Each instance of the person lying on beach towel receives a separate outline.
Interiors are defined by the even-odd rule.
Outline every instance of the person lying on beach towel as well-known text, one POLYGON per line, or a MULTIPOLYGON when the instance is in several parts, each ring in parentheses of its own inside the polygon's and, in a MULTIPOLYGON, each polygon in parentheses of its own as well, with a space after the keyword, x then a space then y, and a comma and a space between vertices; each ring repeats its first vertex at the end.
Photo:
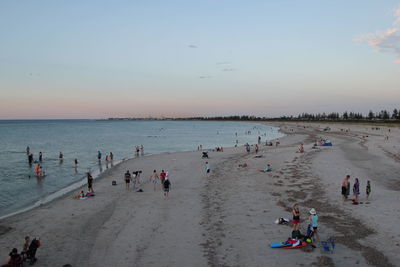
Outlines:
POLYGON ((245 162, 243 163, 238 165, 238 167, 243 167, 244 168, 248 166, 249 165, 245 162))
POLYGON ((74 196, 75 199, 86 199, 92 197, 96 196, 95 195, 95 194, 91 192, 87 192, 85 195, 84 191, 80 191, 82 192, 74 196))

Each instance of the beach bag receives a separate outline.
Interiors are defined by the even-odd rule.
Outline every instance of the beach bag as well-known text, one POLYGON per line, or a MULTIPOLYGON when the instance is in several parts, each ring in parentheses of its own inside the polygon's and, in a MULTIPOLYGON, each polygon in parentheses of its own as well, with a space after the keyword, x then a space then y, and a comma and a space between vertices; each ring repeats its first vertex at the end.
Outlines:
POLYGON ((113 179, 112 184, 113 186, 117 185, 116 181, 114 180, 113 179))
POLYGON ((301 237, 301 235, 300 230, 293 230, 292 233, 292 238, 295 239, 300 239, 301 237))

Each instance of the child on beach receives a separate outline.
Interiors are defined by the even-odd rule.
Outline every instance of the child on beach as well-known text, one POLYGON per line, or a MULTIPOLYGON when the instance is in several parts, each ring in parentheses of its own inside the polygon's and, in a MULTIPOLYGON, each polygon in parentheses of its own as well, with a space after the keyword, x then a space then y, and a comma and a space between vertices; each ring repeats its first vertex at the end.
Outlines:
POLYGON ((367 181, 366 192, 366 198, 368 201, 369 197, 369 196, 371 192, 371 185, 369 180, 367 181))
POLYGON ((319 241, 318 224, 318 216, 315 209, 313 207, 309 212, 310 214, 309 221, 313 230, 313 236, 316 235, 316 236, 319 241))
POLYGON ((354 204, 358 204, 358 197, 360 193, 359 190, 359 179, 357 178, 355 178, 355 182, 353 186, 354 202, 354 204))
POLYGON ((150 181, 153 182, 154 186, 154 191, 156 191, 156 185, 158 181, 159 178, 156 170, 155 169, 150 177, 150 181))
POLYGON ((297 203, 293 205, 292 210, 293 219, 292 221, 293 225, 293 229, 294 231, 299 230, 300 226, 300 213, 298 204, 297 203))
POLYGON ((164 198, 165 197, 167 198, 168 196, 171 184, 168 178, 169 177, 166 177, 163 183, 164 194, 164 198))
POLYGON ((21 255, 24 260, 27 258, 27 252, 29 248, 30 242, 30 237, 28 236, 26 236, 24 240, 25 241, 23 245, 22 252, 21 250, 21 255))

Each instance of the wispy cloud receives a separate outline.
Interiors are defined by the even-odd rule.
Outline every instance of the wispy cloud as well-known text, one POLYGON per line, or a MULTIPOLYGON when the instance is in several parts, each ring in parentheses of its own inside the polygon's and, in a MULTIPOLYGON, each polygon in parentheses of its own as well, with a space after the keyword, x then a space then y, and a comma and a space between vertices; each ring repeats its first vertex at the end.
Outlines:
POLYGON ((356 41, 362 43, 366 43, 371 46, 376 48, 377 53, 378 52, 394 54, 398 58, 394 61, 396 64, 400 64, 400 7, 394 11, 395 20, 392 28, 385 30, 387 31, 381 32, 369 33, 356 38, 356 41))
POLYGON ((188 45, 189 48, 197 48, 197 46, 192 44, 188 45))
POLYGON ((224 72, 231 72, 236 70, 233 68, 226 68, 221 70, 224 72))
POLYGON ((199 76, 199 79, 207 79, 211 78, 211 76, 199 76))

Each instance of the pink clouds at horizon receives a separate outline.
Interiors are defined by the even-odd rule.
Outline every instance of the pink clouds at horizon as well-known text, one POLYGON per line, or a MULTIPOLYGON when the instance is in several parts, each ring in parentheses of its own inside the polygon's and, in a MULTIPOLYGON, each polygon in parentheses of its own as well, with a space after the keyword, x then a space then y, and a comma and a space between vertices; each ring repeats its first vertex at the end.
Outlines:
POLYGON ((358 42, 363 43, 367 43, 368 45, 376 48, 376 52, 393 54, 399 58, 393 61, 395 62, 393 63, 400 64, 400 7, 394 11, 395 20, 393 24, 393 28, 388 29, 383 32, 369 33, 361 36, 355 40, 358 42))

